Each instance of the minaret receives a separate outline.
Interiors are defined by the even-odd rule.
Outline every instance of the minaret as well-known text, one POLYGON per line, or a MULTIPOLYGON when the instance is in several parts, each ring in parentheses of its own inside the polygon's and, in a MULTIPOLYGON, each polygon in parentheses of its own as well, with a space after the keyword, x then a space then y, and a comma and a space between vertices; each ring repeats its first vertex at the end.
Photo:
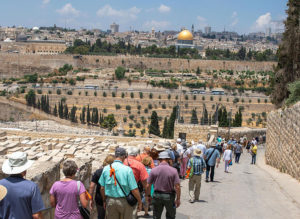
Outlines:
POLYGON ((192 31, 193 36, 194 34, 194 24, 192 24, 192 30, 191 28, 192 31))

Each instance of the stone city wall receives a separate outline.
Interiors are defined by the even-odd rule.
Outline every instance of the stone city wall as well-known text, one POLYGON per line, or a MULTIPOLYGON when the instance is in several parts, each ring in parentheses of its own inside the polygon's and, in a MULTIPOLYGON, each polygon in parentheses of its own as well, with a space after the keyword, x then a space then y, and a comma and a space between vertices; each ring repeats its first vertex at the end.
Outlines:
POLYGON ((0 78, 20 77, 24 75, 33 73, 46 74, 50 72, 54 69, 57 69, 61 67, 65 64, 70 64, 75 67, 88 68, 104 68, 108 67, 113 68, 120 66, 135 68, 149 69, 149 68, 161 70, 171 70, 176 71, 184 69, 197 69, 197 67, 203 70, 211 70, 230 69, 236 71, 250 70, 253 71, 264 71, 273 70, 273 66, 277 64, 273 62, 228 61, 218 60, 195 60, 181 59, 159 58, 150 58, 138 56, 127 56, 123 55, 117 56, 90 56, 90 55, 78 57, 71 55, 62 54, 56 55, 21 54, 5 53, 0 53, 0 78))
POLYGON ((292 107, 282 110, 274 111, 268 114, 266 150, 265 157, 266 155, 266 163, 278 169, 282 172, 286 173, 290 175, 298 180, 300 180, 300 140, 300 101, 292 107))

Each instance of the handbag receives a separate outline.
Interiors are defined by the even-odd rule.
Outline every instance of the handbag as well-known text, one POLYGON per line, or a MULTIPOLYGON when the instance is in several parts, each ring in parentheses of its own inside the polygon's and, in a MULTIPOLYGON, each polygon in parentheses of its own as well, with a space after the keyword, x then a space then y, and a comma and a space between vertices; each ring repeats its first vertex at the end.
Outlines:
POLYGON ((78 205, 80 213, 83 218, 84 219, 89 219, 90 217, 90 211, 86 208, 84 208, 81 204, 79 196, 80 188, 80 181, 77 181, 77 187, 78 195, 77 202, 78 200, 78 205))
POLYGON ((232 160, 229 160, 228 163, 230 165, 232 165, 232 160))

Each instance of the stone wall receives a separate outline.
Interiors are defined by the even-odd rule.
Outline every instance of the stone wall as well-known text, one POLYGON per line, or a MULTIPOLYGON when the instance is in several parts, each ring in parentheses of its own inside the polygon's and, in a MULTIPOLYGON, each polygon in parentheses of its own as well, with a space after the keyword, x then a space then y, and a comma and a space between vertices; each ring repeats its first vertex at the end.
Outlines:
POLYGON ((210 127, 211 126, 206 126, 190 124, 185 124, 175 123, 174 132, 174 138, 176 139, 180 137, 179 133, 185 133, 186 135, 186 140, 190 141, 192 140, 197 141, 200 139, 205 142, 208 140, 207 137, 209 133, 210 127))
POLYGON ((300 180, 300 115, 300 101, 292 107, 282 110, 275 111, 268 114, 267 132, 266 153, 265 152, 266 159, 266 163, 278 169, 282 172, 289 174, 298 180, 300 180))
MULTIPOLYGON (((256 137, 259 137, 260 142, 262 142, 262 137, 266 135, 266 129, 264 128, 254 128, 243 127, 239 128, 231 128, 229 137, 233 137, 232 136, 237 139, 239 139, 242 137, 246 136, 248 140, 252 139, 256 137)), ((227 139, 229 134, 228 129, 220 128, 218 134, 223 138, 227 139)))
POLYGON ((123 55, 117 56, 84 56, 77 58, 72 55, 61 54, 59 55, 49 55, 27 54, 20 54, 0 53, 0 78, 20 77, 24 75, 33 73, 46 74, 50 72, 54 69, 57 69, 61 67, 65 64, 70 64, 75 67, 88 68, 104 68, 108 67, 113 68, 120 66, 135 68, 149 69, 149 68, 161 70, 171 70, 176 71, 184 69, 197 69, 197 67, 203 70, 211 70, 230 69, 236 71, 250 70, 253 71, 262 71, 273 70, 273 65, 277 64, 274 62, 228 61, 216 60, 194 60, 180 59, 158 58, 151 58, 136 56, 127 56, 123 55))

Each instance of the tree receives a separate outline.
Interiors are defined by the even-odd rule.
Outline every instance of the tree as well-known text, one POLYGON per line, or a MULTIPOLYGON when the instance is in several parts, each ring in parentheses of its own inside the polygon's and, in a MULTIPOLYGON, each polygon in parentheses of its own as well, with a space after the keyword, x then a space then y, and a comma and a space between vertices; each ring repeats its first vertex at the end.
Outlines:
POLYGON ((273 103, 274 103, 279 107, 283 104, 284 100, 289 97, 290 93, 288 90, 288 84, 300 79, 300 33, 299 29, 300 21, 300 13, 299 0, 289 0, 287 4, 288 6, 287 14, 287 18, 285 22, 285 31, 283 35, 282 42, 279 48, 278 57, 278 64, 276 70, 274 79, 271 80, 272 93, 271 95, 273 103))
POLYGON ((26 101, 28 106, 32 106, 35 107, 36 105, 36 96, 35 91, 31 89, 25 96, 26 101))
POLYGON ((53 115, 56 116, 57 116, 57 112, 58 114, 57 109, 57 105, 55 103, 55 106, 53 110, 53 115))
POLYGON ((87 117, 86 115, 87 119, 87 123, 89 124, 91 120, 90 111, 89 105, 88 104, 87 111, 87 117))
POLYGON ((109 115, 103 118, 103 122, 99 125, 101 125, 101 127, 106 128, 110 131, 115 127, 117 126, 117 123, 114 117, 114 114, 109 114, 109 115))
POLYGON ((196 109, 193 109, 192 111, 191 124, 198 124, 198 121, 196 109))
POLYGON ((82 109, 82 111, 80 115, 80 120, 82 124, 85 123, 85 112, 86 110, 85 105, 82 109))
POLYGON ((246 54, 246 48, 243 47, 242 46, 238 52, 238 54, 237 54, 239 59, 241 60, 245 60, 246 54))
POLYGON ((59 116, 62 120, 63 116, 63 103, 62 99, 59 103, 59 109, 58 107, 59 116))
POLYGON ((66 103, 64 106, 63 115, 64 120, 65 119, 68 119, 69 117, 68 107, 66 103))
POLYGON ((74 106, 71 108, 70 117, 71 122, 77 122, 76 113, 77 109, 76 106, 74 106))
POLYGON ((168 121, 167 117, 165 117, 164 122, 164 124, 162 136, 164 138, 168 138, 169 137, 168 134, 169 133, 168 128, 168 121))
POLYGON ((158 120, 158 116, 156 112, 157 111, 153 111, 151 117, 151 121, 149 129, 149 133, 157 136, 160 136, 160 132, 158 120))
POLYGON ((115 75, 118 80, 124 79, 125 77, 125 75, 126 69, 120 66, 118 67, 117 67, 115 71, 115 75))
POLYGON ((197 67, 196 74, 199 75, 201 74, 201 71, 199 67, 197 67))

